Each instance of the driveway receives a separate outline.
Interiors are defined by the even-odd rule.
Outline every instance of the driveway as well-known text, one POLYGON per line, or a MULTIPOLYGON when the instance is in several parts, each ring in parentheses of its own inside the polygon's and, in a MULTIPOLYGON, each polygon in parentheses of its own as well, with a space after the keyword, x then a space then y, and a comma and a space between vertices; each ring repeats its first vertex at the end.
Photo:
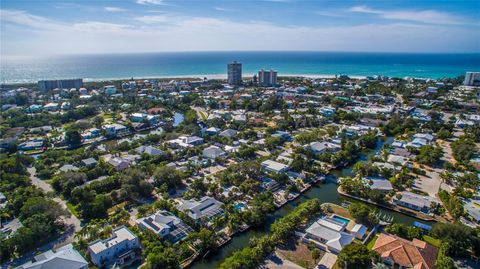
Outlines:
POLYGON ((337 260, 338 256, 332 253, 326 252, 318 264, 317 268, 320 269, 332 269, 335 264, 337 260))

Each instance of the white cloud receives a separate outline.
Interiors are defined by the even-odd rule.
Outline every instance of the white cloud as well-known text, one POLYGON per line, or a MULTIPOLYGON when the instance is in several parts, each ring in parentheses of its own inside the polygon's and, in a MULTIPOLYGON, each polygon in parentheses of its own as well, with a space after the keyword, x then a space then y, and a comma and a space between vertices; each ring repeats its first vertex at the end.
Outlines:
POLYGON ((108 6, 104 8, 107 12, 126 12, 127 10, 123 8, 117 7, 110 7, 108 6))
POLYGON ((350 25, 336 26, 317 25, 311 26, 290 26, 276 25, 268 22, 254 21, 237 22, 232 20, 206 17, 195 17, 164 13, 159 16, 144 16, 135 18, 127 24, 93 21, 74 22, 56 21, 22 11, 1 10, 2 33, 1 46, 2 55, 40 55, 66 53, 112 53, 135 52, 174 51, 250 50, 302 50, 351 51, 440 52, 444 51, 457 52, 478 51, 477 28, 473 26, 455 27, 442 25, 403 23, 350 25), (71 38, 73 32, 76 38, 71 38))
POLYGON ((129 25, 121 24, 110 23, 94 21, 88 21, 86 22, 76 23, 71 26, 76 30, 87 32, 94 32, 98 33, 102 32, 107 33, 118 33, 132 28, 133 26, 129 25))
POLYGON ((373 9, 366 6, 355 6, 349 9, 352 12, 362 13, 369 14, 375 14, 385 19, 409 21, 433 24, 458 25, 461 24, 469 24, 469 22, 463 18, 444 12, 433 10, 385 10, 373 9))
POLYGON ((146 24, 154 24, 159 23, 166 22, 169 20, 168 16, 159 15, 154 16, 150 16, 144 15, 146 16, 136 17, 135 20, 142 22, 146 24))
POLYGON ((147 5, 149 4, 154 5, 161 5, 165 4, 163 0, 136 0, 137 5, 138 4, 147 5))
POLYGON ((215 10, 219 11, 223 11, 227 12, 234 11, 233 9, 220 7, 214 7, 215 10))
POLYGON ((7 22, 19 25, 26 26, 36 29, 49 29, 54 30, 60 28, 61 24, 52 20, 48 19, 44 17, 33 15, 25 11, 17 10, 10 10, 0 9, 0 22, 7 22))

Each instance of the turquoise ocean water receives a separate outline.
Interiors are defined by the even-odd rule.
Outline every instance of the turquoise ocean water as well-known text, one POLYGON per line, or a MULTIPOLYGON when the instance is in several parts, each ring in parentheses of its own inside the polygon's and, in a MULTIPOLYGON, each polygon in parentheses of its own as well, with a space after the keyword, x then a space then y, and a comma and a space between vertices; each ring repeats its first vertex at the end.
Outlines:
POLYGON ((217 78, 226 77, 226 64, 233 60, 243 62, 243 76, 250 76, 262 68, 272 68, 278 71, 280 75, 325 75, 346 74, 352 76, 383 75, 394 77, 412 77, 433 78, 454 77, 463 74, 467 71, 480 71, 480 53, 466 54, 423 54, 401 53, 365 53, 343 52, 177 52, 171 53, 113 54, 89 55, 80 55, 30 58, 24 57, 1 57, 1 62, 0 83, 12 83, 35 82, 42 79, 81 78, 88 80, 97 80, 139 78, 187 76, 217 78))

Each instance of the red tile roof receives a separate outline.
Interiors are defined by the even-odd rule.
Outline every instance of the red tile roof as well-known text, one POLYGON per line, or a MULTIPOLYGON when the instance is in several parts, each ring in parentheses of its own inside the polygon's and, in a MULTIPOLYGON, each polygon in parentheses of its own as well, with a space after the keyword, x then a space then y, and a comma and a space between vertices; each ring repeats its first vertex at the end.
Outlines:
POLYGON ((378 253, 384 258, 388 258, 397 264, 408 268, 421 269, 435 269, 435 263, 438 252, 437 248, 423 241, 416 239, 411 241, 392 235, 381 233, 372 249, 378 253))

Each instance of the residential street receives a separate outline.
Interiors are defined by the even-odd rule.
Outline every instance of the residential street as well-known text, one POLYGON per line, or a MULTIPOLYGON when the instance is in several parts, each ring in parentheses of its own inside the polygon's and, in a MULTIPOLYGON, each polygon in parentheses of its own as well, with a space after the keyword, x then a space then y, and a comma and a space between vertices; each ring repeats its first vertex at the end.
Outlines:
MULTIPOLYGON (((81 222, 68 208, 66 202, 58 197, 54 197, 53 200, 57 202, 65 209, 70 213, 70 217, 66 218, 62 218, 66 226, 67 224, 67 229, 65 233, 60 238, 55 241, 54 246, 56 248, 73 242, 75 233, 81 229, 81 222)), ((50 184, 42 180, 36 176, 36 170, 33 166, 26 169, 29 173, 32 184, 42 189, 45 193, 49 193, 54 191, 50 184)))

